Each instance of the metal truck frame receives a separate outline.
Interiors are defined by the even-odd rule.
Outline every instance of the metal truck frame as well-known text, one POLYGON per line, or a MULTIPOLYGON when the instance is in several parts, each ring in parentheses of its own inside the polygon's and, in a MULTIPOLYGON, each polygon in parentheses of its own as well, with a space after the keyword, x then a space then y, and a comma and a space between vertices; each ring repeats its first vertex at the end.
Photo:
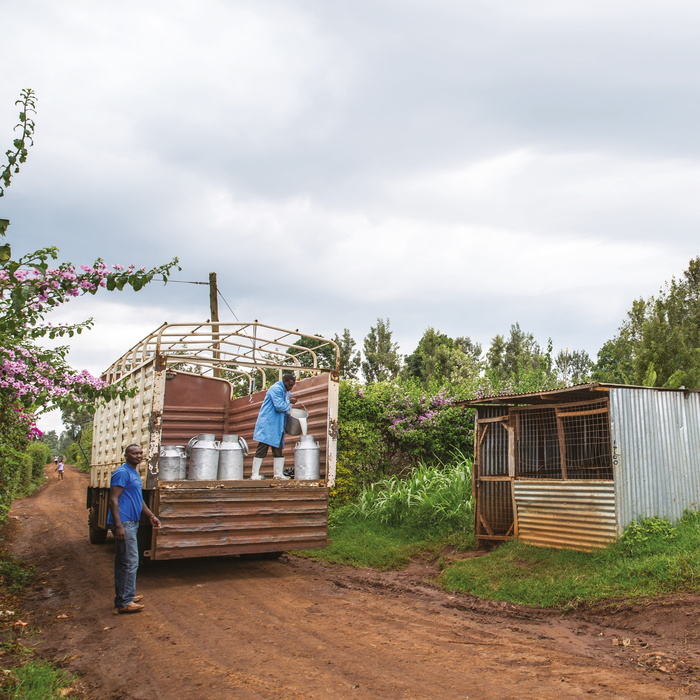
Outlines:
MULTIPOLYGON (((285 551, 324 547, 328 545, 327 521, 329 488, 335 483, 339 373, 339 348, 332 340, 253 322, 245 323, 164 324, 133 347, 102 375, 107 384, 137 390, 133 397, 101 403, 95 412, 90 480, 87 501, 90 543, 106 542, 110 475, 123 461, 124 448, 133 443, 142 446, 145 460, 139 466, 145 502, 161 520, 161 528, 155 531, 144 518, 139 529, 139 543, 143 558, 155 560, 240 554, 264 554, 273 556, 285 551), (264 465, 265 481, 250 481, 252 454, 246 459, 243 481, 164 481, 157 478, 161 445, 186 445, 190 438, 201 433, 213 433, 219 441, 224 434, 239 434, 251 443, 255 422, 267 386, 289 371, 298 377, 293 394, 309 412, 308 431, 319 442, 321 470, 319 481, 271 479, 269 465, 264 465), (235 397, 235 388, 244 389, 247 395, 235 397)), ((285 452, 290 458, 297 438, 287 436, 285 452)))

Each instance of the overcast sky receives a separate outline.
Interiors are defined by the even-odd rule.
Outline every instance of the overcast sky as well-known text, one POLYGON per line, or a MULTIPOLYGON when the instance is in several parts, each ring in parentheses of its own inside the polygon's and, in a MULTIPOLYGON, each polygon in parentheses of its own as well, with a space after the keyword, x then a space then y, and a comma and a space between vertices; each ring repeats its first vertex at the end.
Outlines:
MULTIPOLYGON (((119 0, 2 0, 3 45, 0 90, 0 145, 10 143, 20 89, 31 86, 38 94, 37 136, 28 161, 0 203, 0 215, 11 220, 10 237, 15 254, 47 245, 59 245, 62 259, 85 264, 100 256, 110 263, 157 265, 178 255, 184 268, 173 279, 204 282, 213 270, 236 317, 331 336, 348 327, 359 345, 378 317, 388 318, 402 352, 410 353, 427 327, 487 344, 516 321, 542 343, 596 352, 615 333, 633 299, 653 294, 698 254, 700 158, 700 3, 680 0, 589 0, 580 3, 557 0, 119 0)), ((74 343, 72 362, 97 374, 162 321, 206 320, 209 294, 205 286, 171 284, 71 302, 60 314, 65 321, 94 316, 97 328, 74 343)), ((221 301, 221 319, 235 320, 221 301)))

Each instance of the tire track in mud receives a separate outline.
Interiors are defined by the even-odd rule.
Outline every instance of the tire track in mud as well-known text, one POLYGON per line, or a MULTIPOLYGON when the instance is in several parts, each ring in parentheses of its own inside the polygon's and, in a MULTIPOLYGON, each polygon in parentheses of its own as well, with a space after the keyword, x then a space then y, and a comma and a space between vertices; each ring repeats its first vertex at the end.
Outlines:
POLYGON ((25 603, 34 623, 43 629, 34 642, 45 655, 64 659, 68 670, 81 674, 86 697, 115 700, 227 700, 231 698, 448 698, 531 698, 539 700, 583 697, 694 698, 664 673, 641 669, 631 654, 615 657, 600 635, 614 629, 553 611, 522 608, 444 592, 425 581, 430 570, 380 573, 325 565, 285 555, 278 561, 258 561, 230 558, 155 562, 139 571, 138 587, 147 606, 145 612, 125 617, 111 614, 113 546, 88 544, 85 503, 86 476, 69 469, 63 482, 52 481, 36 495, 16 503, 12 513, 22 527, 15 539, 15 552, 37 564, 40 575, 25 603))

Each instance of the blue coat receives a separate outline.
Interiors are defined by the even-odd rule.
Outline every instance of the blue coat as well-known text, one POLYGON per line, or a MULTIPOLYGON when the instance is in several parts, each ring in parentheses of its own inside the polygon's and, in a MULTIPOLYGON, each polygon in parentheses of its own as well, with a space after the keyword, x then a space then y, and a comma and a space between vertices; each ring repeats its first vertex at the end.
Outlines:
POLYGON ((289 400, 290 395, 282 381, 278 381, 269 388, 266 394, 257 419, 252 440, 275 447, 284 447, 284 430, 286 414, 292 406, 289 400))

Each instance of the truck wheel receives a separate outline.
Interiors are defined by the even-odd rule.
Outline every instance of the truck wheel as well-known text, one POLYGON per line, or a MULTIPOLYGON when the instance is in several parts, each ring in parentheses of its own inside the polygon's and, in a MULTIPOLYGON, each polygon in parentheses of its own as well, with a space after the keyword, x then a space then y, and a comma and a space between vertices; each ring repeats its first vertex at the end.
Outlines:
POLYGON ((106 541, 108 533, 106 529, 101 528, 94 524, 97 520, 97 512, 95 507, 91 507, 89 513, 88 521, 89 531, 89 540, 91 544, 104 544, 106 541))
POLYGON ((105 544, 107 537, 107 530, 89 525, 89 540, 91 544, 105 544))

